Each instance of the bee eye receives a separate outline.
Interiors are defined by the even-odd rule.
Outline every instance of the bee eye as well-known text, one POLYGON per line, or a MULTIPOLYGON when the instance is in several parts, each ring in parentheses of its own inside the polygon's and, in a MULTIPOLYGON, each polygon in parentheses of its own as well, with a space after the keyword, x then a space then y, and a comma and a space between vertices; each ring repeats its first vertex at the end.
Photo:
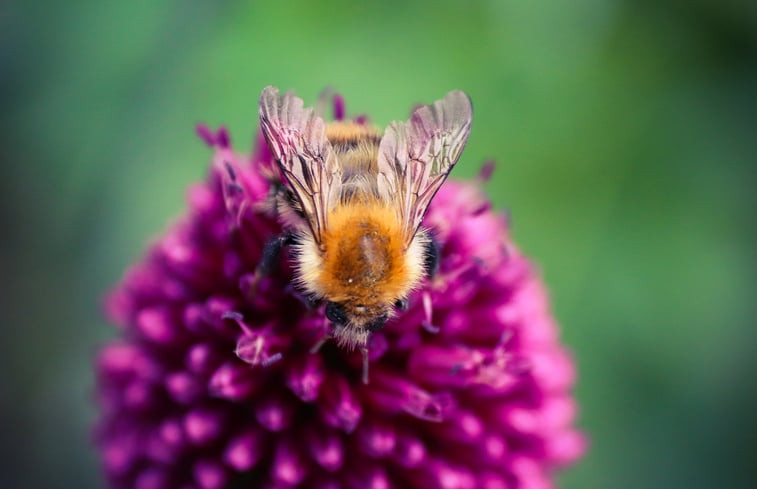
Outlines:
POLYGON ((367 326, 368 331, 373 332, 381 330, 384 326, 388 318, 387 314, 383 314, 378 317, 371 322, 367 326))
POLYGON ((396 301, 395 300, 394 307, 397 309, 403 312, 407 310, 409 306, 409 302, 407 298, 403 298, 396 301))
POLYGON ((342 325, 347 322, 347 317, 345 312, 342 306, 334 302, 327 302, 325 312, 327 318, 333 323, 342 325))

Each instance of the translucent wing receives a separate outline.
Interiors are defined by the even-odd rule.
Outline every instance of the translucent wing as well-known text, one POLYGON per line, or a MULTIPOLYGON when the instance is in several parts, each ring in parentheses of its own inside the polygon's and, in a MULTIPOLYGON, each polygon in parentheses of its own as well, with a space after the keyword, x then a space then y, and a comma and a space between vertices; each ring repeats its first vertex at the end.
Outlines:
POLYGON ((415 110, 407 122, 393 122, 387 128, 379 147, 377 187, 382 198, 398 203, 402 220, 405 245, 409 245, 418 229, 432 199, 459 158, 468 139, 472 120, 472 105, 467 95, 460 91, 452 91, 441 100, 415 110))
POLYGON ((302 100, 291 93, 280 95, 277 88, 269 86, 264 89, 259 100, 259 113, 261 127, 268 144, 284 176, 301 206, 309 226, 317 242, 321 244, 323 232, 326 228, 328 212, 337 200, 341 183, 341 169, 337 161, 336 155, 325 135, 325 124, 321 117, 315 115, 312 108, 305 109, 302 100))

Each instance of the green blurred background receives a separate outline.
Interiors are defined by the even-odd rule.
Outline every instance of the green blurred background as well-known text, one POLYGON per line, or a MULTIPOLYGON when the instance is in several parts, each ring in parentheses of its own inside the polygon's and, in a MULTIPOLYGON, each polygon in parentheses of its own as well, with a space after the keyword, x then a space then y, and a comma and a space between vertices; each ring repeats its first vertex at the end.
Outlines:
POLYGON ((0 358, 0 488, 94 488, 102 485, 88 430, 94 420, 92 358, 98 344, 115 334, 99 311, 102 294, 142 252, 144 244, 183 210, 185 187, 205 175, 210 153, 192 133, 195 122, 229 125, 236 146, 248 151, 256 123, 256 99, 265 84, 294 89, 310 103, 325 85, 344 93, 350 113, 370 113, 379 124, 403 117, 415 102, 430 102, 455 87, 471 94, 477 111, 469 146, 454 176, 472 177, 487 157, 499 161, 494 179, 486 186, 497 206, 512 211, 516 242, 539 263, 549 285, 565 339, 579 362, 580 425, 592 439, 587 458, 560 476, 562 488, 669 488, 754 487, 757 454, 757 382, 755 378, 755 196, 757 168, 757 3, 744 1, 665 1, 581 0, 384 2, 100 1, 78 0, 67 2, 3 2, 0 6, 0 130, 3 170, 0 180, 2 336, 0 358))

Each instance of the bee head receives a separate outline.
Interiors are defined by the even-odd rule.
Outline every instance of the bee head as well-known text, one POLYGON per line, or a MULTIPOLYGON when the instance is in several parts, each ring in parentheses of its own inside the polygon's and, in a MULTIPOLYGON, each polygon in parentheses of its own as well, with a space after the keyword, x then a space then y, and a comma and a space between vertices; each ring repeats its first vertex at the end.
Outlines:
POLYGON ((365 343, 370 333, 381 330, 391 315, 391 308, 380 305, 366 305, 346 303, 327 302, 325 312, 326 316, 332 324, 334 336, 341 341, 352 344, 365 343))

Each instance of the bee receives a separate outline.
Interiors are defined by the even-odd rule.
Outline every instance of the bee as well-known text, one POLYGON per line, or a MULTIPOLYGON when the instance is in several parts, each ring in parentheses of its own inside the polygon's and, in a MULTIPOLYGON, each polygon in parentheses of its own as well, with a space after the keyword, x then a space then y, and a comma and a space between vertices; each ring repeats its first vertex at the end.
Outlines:
POLYGON ((263 90, 259 100, 260 126, 283 178, 284 194, 276 204, 287 234, 274 240, 264 250, 263 262, 277 255, 281 245, 292 244, 296 284, 307 296, 326 303, 325 314, 331 325, 330 335, 340 346, 359 347, 363 354, 363 382, 368 380, 368 341, 370 334, 382 328, 398 308, 406 307, 408 296, 436 266, 438 251, 429 231, 421 224, 431 201, 460 157, 469 136, 472 119, 472 107, 469 97, 461 91, 451 91, 442 100, 416 108, 407 122, 391 122, 383 133, 370 125, 338 121, 327 124, 312 108, 305 108, 302 100, 291 93, 280 94, 277 88, 269 86, 263 90))

